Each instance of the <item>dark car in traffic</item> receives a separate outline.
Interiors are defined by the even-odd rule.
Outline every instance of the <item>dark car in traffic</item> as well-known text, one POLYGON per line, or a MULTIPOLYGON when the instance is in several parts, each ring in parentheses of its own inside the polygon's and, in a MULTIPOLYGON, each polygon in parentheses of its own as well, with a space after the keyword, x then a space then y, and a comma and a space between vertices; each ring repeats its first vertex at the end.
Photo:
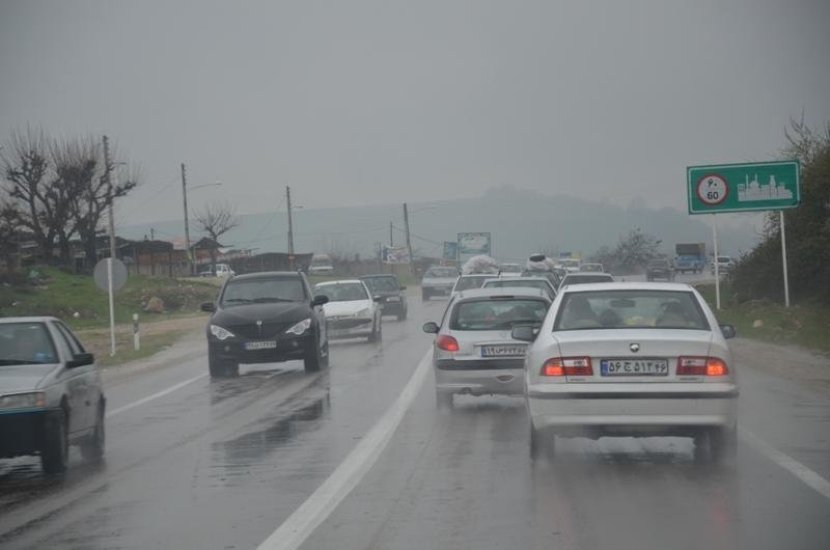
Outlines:
POLYGON ((647 264, 646 275, 647 281, 652 281, 662 279, 669 281, 674 281, 675 277, 675 271, 670 261, 666 259, 653 259, 647 264))
POLYGON ((399 321, 405 320, 408 312, 408 306, 405 293, 406 287, 401 285, 396 275, 392 274, 374 274, 360 277, 369 289, 373 297, 378 298, 378 302, 382 310, 382 315, 395 315, 399 321))
POLYGON ((328 342, 325 319, 322 307, 329 299, 324 296, 314 296, 306 276, 300 272, 263 272, 232 277, 225 282, 216 301, 202 304, 202 310, 212 313, 207 329, 209 371, 212 377, 231 376, 238 375, 240 363, 267 363, 303 359, 305 372, 314 372, 328 364, 328 342))

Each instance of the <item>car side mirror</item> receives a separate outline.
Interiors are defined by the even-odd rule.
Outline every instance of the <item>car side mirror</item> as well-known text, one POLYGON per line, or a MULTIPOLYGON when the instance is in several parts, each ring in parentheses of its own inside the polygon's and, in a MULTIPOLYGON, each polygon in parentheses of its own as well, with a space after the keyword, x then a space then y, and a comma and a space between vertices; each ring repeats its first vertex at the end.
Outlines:
POLYGON ((430 334, 436 334, 439 332, 440 328, 437 323, 433 322, 428 322, 424 324, 422 328, 425 333, 430 334))
POLYGON ((321 306, 329 302, 329 297, 325 295, 318 295, 314 296, 311 303, 312 307, 321 306))
POLYGON ((729 339, 733 338, 737 336, 737 332, 734 326, 729 324, 721 324, 720 329, 722 334, 725 339, 729 339))
POLYGON ((95 364, 94 355, 91 353, 80 353, 73 356, 73 359, 67 361, 66 366, 68 368, 75 368, 95 364))
POLYGON ((213 312, 217 309, 216 308, 215 304, 212 302, 203 302, 200 307, 201 311, 206 312, 213 312))
POLYGON ((520 325, 513 328, 511 332, 511 337, 516 340, 520 341, 529 342, 533 342, 536 338, 539 332, 539 328, 534 326, 526 325, 520 325))

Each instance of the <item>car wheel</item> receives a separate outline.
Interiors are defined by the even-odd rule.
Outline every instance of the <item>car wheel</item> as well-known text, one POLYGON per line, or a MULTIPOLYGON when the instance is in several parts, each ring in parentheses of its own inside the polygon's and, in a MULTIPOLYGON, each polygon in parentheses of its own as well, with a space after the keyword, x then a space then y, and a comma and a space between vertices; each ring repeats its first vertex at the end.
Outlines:
POLYGON ((64 410, 60 409, 55 415, 46 422, 45 429, 43 447, 41 450, 41 463, 43 471, 48 474, 57 474, 65 471, 68 463, 67 417, 64 410))
POLYGON ((321 348, 321 357, 320 364, 322 368, 328 368, 330 363, 329 356, 329 350, 330 350, 328 342, 321 348))
POLYGON ((212 378, 229 377, 238 376, 239 370, 238 363, 228 360, 224 360, 209 352, 208 362, 209 364, 209 371, 212 378))
POLYGON ((424 301, 428 301, 430 298, 430 293, 427 291, 426 290, 422 290, 422 300, 424 301))
POLYGON ((737 430, 734 428, 717 428, 708 432, 710 455, 713 462, 722 465, 729 465, 734 464, 737 456, 737 430))
POLYGON ((444 392, 436 389, 436 398, 437 408, 442 411, 447 411, 452 410, 453 406, 453 394, 450 392, 444 392))
POLYGON ((530 431, 530 456, 532 460, 545 459, 552 461, 555 455, 555 435, 536 429, 531 422, 530 431))
POLYGON ((373 327, 372 331, 368 337, 368 341, 371 343, 376 343, 382 341, 382 321, 380 317, 373 323, 373 327))
POLYGON ((315 337, 310 346, 307 347, 304 359, 304 369, 306 373, 318 372, 320 370, 322 362, 322 355, 318 337, 315 337))
POLYGON ((406 320, 407 316, 407 311, 406 309, 402 309, 397 315, 397 319, 398 321, 402 321, 406 320))
POLYGON ((80 450, 84 459, 92 462, 102 460, 105 448, 105 408, 102 401, 99 405, 96 420, 96 424, 92 435, 81 444, 80 450))

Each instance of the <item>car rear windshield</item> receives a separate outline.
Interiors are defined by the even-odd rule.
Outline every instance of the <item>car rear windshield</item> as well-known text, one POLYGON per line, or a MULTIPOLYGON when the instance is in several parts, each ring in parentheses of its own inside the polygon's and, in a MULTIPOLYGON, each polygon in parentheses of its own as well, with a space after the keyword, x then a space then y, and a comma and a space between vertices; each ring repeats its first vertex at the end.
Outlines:
POLYGON ((550 284, 543 279, 540 278, 535 280, 512 280, 508 279, 488 281, 483 285, 486 288, 493 288, 491 287, 500 288, 514 288, 518 287, 523 288, 535 288, 544 290, 549 293, 550 289, 550 284))
POLYGON ((606 282, 614 281, 612 276, 608 275, 567 275, 563 281, 563 285, 569 285, 593 283, 606 282))
POLYGON ((338 283, 334 284, 317 285, 315 288, 317 294, 328 296, 330 302, 340 302, 351 301, 368 300, 369 298, 366 292, 364 285, 360 283, 338 283))
POLYGON ((575 292, 566 294, 559 306, 553 330, 608 329, 637 328, 659 328, 709 330, 709 326, 699 303, 693 293, 680 291, 644 290, 614 290, 608 291, 575 292))
POLYGON ((46 363, 54 363, 58 360, 52 339, 45 325, 41 322, 0 323, 0 366, 46 363))
POLYGON ((456 282, 455 291, 461 291, 473 289, 481 288, 487 279, 486 277, 462 277, 456 282))
POLYGON ((431 268, 426 271, 424 277, 445 278, 449 278, 456 277, 458 273, 455 269, 451 268, 431 268))
POLYGON ((648 267, 654 267, 661 268, 668 267, 670 263, 666 260, 654 260, 649 262, 648 267))
POLYGON ((400 285, 395 277, 367 277, 362 279, 371 291, 397 291, 400 289, 400 285))
POLYGON ((548 303, 542 300, 508 298, 510 299, 489 299, 462 301, 455 306, 450 321, 450 330, 465 331, 502 330, 510 330, 514 325, 525 324, 532 324, 539 325, 544 320, 548 307, 548 303))
POLYGON ((221 302, 224 307, 250 303, 259 303, 289 301, 305 301, 306 297, 303 282, 298 278, 277 278, 232 279, 226 286, 223 293, 221 302))

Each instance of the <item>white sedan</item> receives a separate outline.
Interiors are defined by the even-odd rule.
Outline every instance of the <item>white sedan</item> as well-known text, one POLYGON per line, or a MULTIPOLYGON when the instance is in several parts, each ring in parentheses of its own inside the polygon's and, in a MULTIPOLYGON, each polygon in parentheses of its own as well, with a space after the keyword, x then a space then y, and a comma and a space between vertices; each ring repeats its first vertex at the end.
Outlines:
POLYGON ((380 297, 373 297, 365 283, 358 279, 343 280, 322 282, 315 285, 315 295, 323 295, 329 298, 329 302, 323 305, 327 328, 328 337, 332 339, 339 338, 346 338, 367 337, 369 342, 379 342, 382 338, 382 311, 379 305, 380 297))
POLYGON ((563 287, 551 307, 541 328, 518 327, 513 330, 513 338, 530 342, 525 364, 526 401, 531 423, 531 455, 553 457, 555 436, 580 436, 594 439, 604 436, 684 436, 694 438, 696 457, 707 457, 715 461, 731 461, 736 453, 737 384, 736 371, 726 339, 736 335, 733 327, 720 324, 697 290, 684 283, 598 283, 563 287))

